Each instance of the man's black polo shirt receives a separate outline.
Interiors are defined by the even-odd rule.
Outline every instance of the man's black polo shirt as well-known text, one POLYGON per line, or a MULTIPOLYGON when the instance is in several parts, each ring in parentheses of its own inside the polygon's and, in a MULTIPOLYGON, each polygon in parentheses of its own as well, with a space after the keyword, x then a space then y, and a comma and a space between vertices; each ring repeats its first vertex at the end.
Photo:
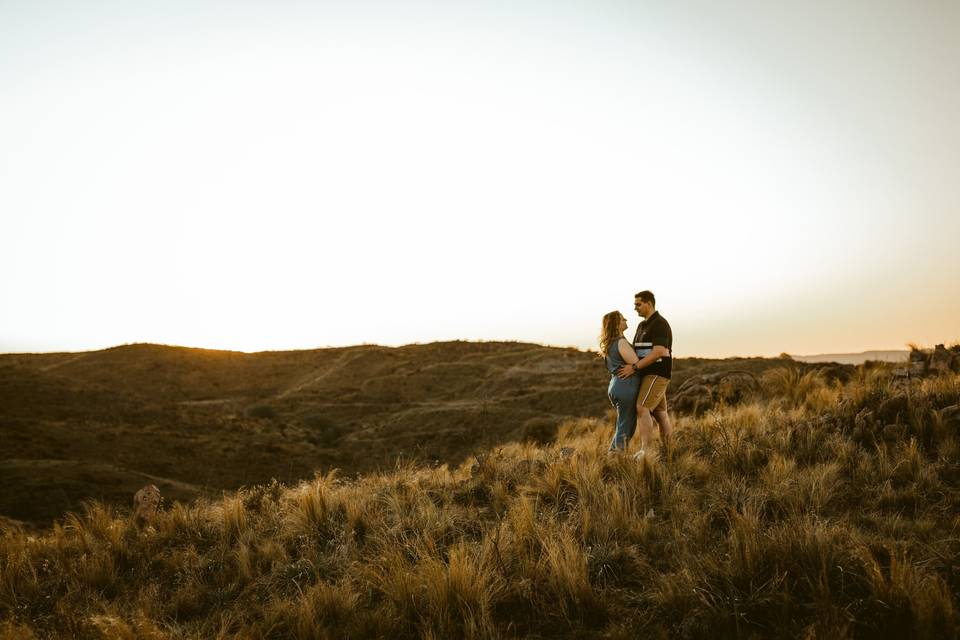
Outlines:
MULTIPOLYGON (((653 346, 664 346, 672 353, 672 331, 669 324, 656 310, 651 316, 642 322, 638 326, 633 345, 641 358, 650 351, 653 346)), ((672 356, 665 356, 637 372, 639 376, 656 375, 670 379, 672 372, 672 356)))

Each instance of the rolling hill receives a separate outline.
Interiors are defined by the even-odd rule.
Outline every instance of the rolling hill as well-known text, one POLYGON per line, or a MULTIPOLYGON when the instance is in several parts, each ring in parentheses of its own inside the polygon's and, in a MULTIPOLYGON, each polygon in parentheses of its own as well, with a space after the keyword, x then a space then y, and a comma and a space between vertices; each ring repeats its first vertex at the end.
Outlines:
MULTIPOLYGON (((457 464, 472 453, 516 441, 549 441, 563 419, 604 416, 609 408, 606 396, 607 373, 594 353, 514 342, 445 342, 390 348, 371 345, 300 351, 246 353, 139 344, 83 353, 0 355, 0 481, 6 489, 0 497, 0 516, 41 525, 92 498, 127 505, 132 491, 150 480, 172 498, 208 495, 276 479, 290 483, 334 467, 351 476, 392 467, 399 460, 457 464)), ((782 360, 753 358, 720 360, 677 359, 673 389, 695 374, 739 369, 757 372, 783 364, 782 360)))

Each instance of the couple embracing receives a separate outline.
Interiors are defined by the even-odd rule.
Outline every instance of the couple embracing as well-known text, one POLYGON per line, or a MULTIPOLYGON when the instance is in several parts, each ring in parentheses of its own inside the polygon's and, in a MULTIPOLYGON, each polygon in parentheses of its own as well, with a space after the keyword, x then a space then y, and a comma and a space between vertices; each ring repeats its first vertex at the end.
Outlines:
POLYGON ((610 446, 610 454, 624 453, 631 438, 639 428, 641 445, 635 456, 638 460, 650 452, 653 437, 654 421, 659 426, 661 442, 666 453, 669 449, 672 427, 667 409, 666 394, 672 371, 672 332, 669 324, 656 310, 655 295, 646 289, 636 294, 634 308, 644 320, 638 325, 632 345, 622 334, 628 326, 627 321, 619 311, 613 311, 603 316, 600 340, 600 355, 604 357, 611 379, 608 388, 609 399, 617 411, 616 431, 610 446))

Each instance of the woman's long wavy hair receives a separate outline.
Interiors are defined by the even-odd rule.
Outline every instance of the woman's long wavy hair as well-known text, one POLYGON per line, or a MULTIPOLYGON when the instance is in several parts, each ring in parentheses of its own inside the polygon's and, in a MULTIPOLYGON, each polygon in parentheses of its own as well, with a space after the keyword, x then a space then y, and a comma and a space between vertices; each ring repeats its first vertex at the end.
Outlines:
POLYGON ((599 354, 601 358, 605 358, 607 354, 607 350, 611 344, 615 343, 622 335, 619 326, 620 322, 623 317, 621 313, 615 310, 610 312, 603 316, 601 331, 599 338, 599 342, 600 350, 599 354))

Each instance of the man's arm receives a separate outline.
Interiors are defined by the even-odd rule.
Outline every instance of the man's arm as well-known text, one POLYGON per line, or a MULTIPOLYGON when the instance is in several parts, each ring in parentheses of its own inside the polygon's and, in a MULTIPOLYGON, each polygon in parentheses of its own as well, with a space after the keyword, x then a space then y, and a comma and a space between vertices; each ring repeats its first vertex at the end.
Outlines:
POLYGON ((638 371, 651 364, 661 357, 670 356, 670 352, 665 346, 657 345, 652 348, 650 353, 643 358, 632 364, 629 363, 619 368, 617 374, 619 378, 624 379, 629 377, 638 371))

